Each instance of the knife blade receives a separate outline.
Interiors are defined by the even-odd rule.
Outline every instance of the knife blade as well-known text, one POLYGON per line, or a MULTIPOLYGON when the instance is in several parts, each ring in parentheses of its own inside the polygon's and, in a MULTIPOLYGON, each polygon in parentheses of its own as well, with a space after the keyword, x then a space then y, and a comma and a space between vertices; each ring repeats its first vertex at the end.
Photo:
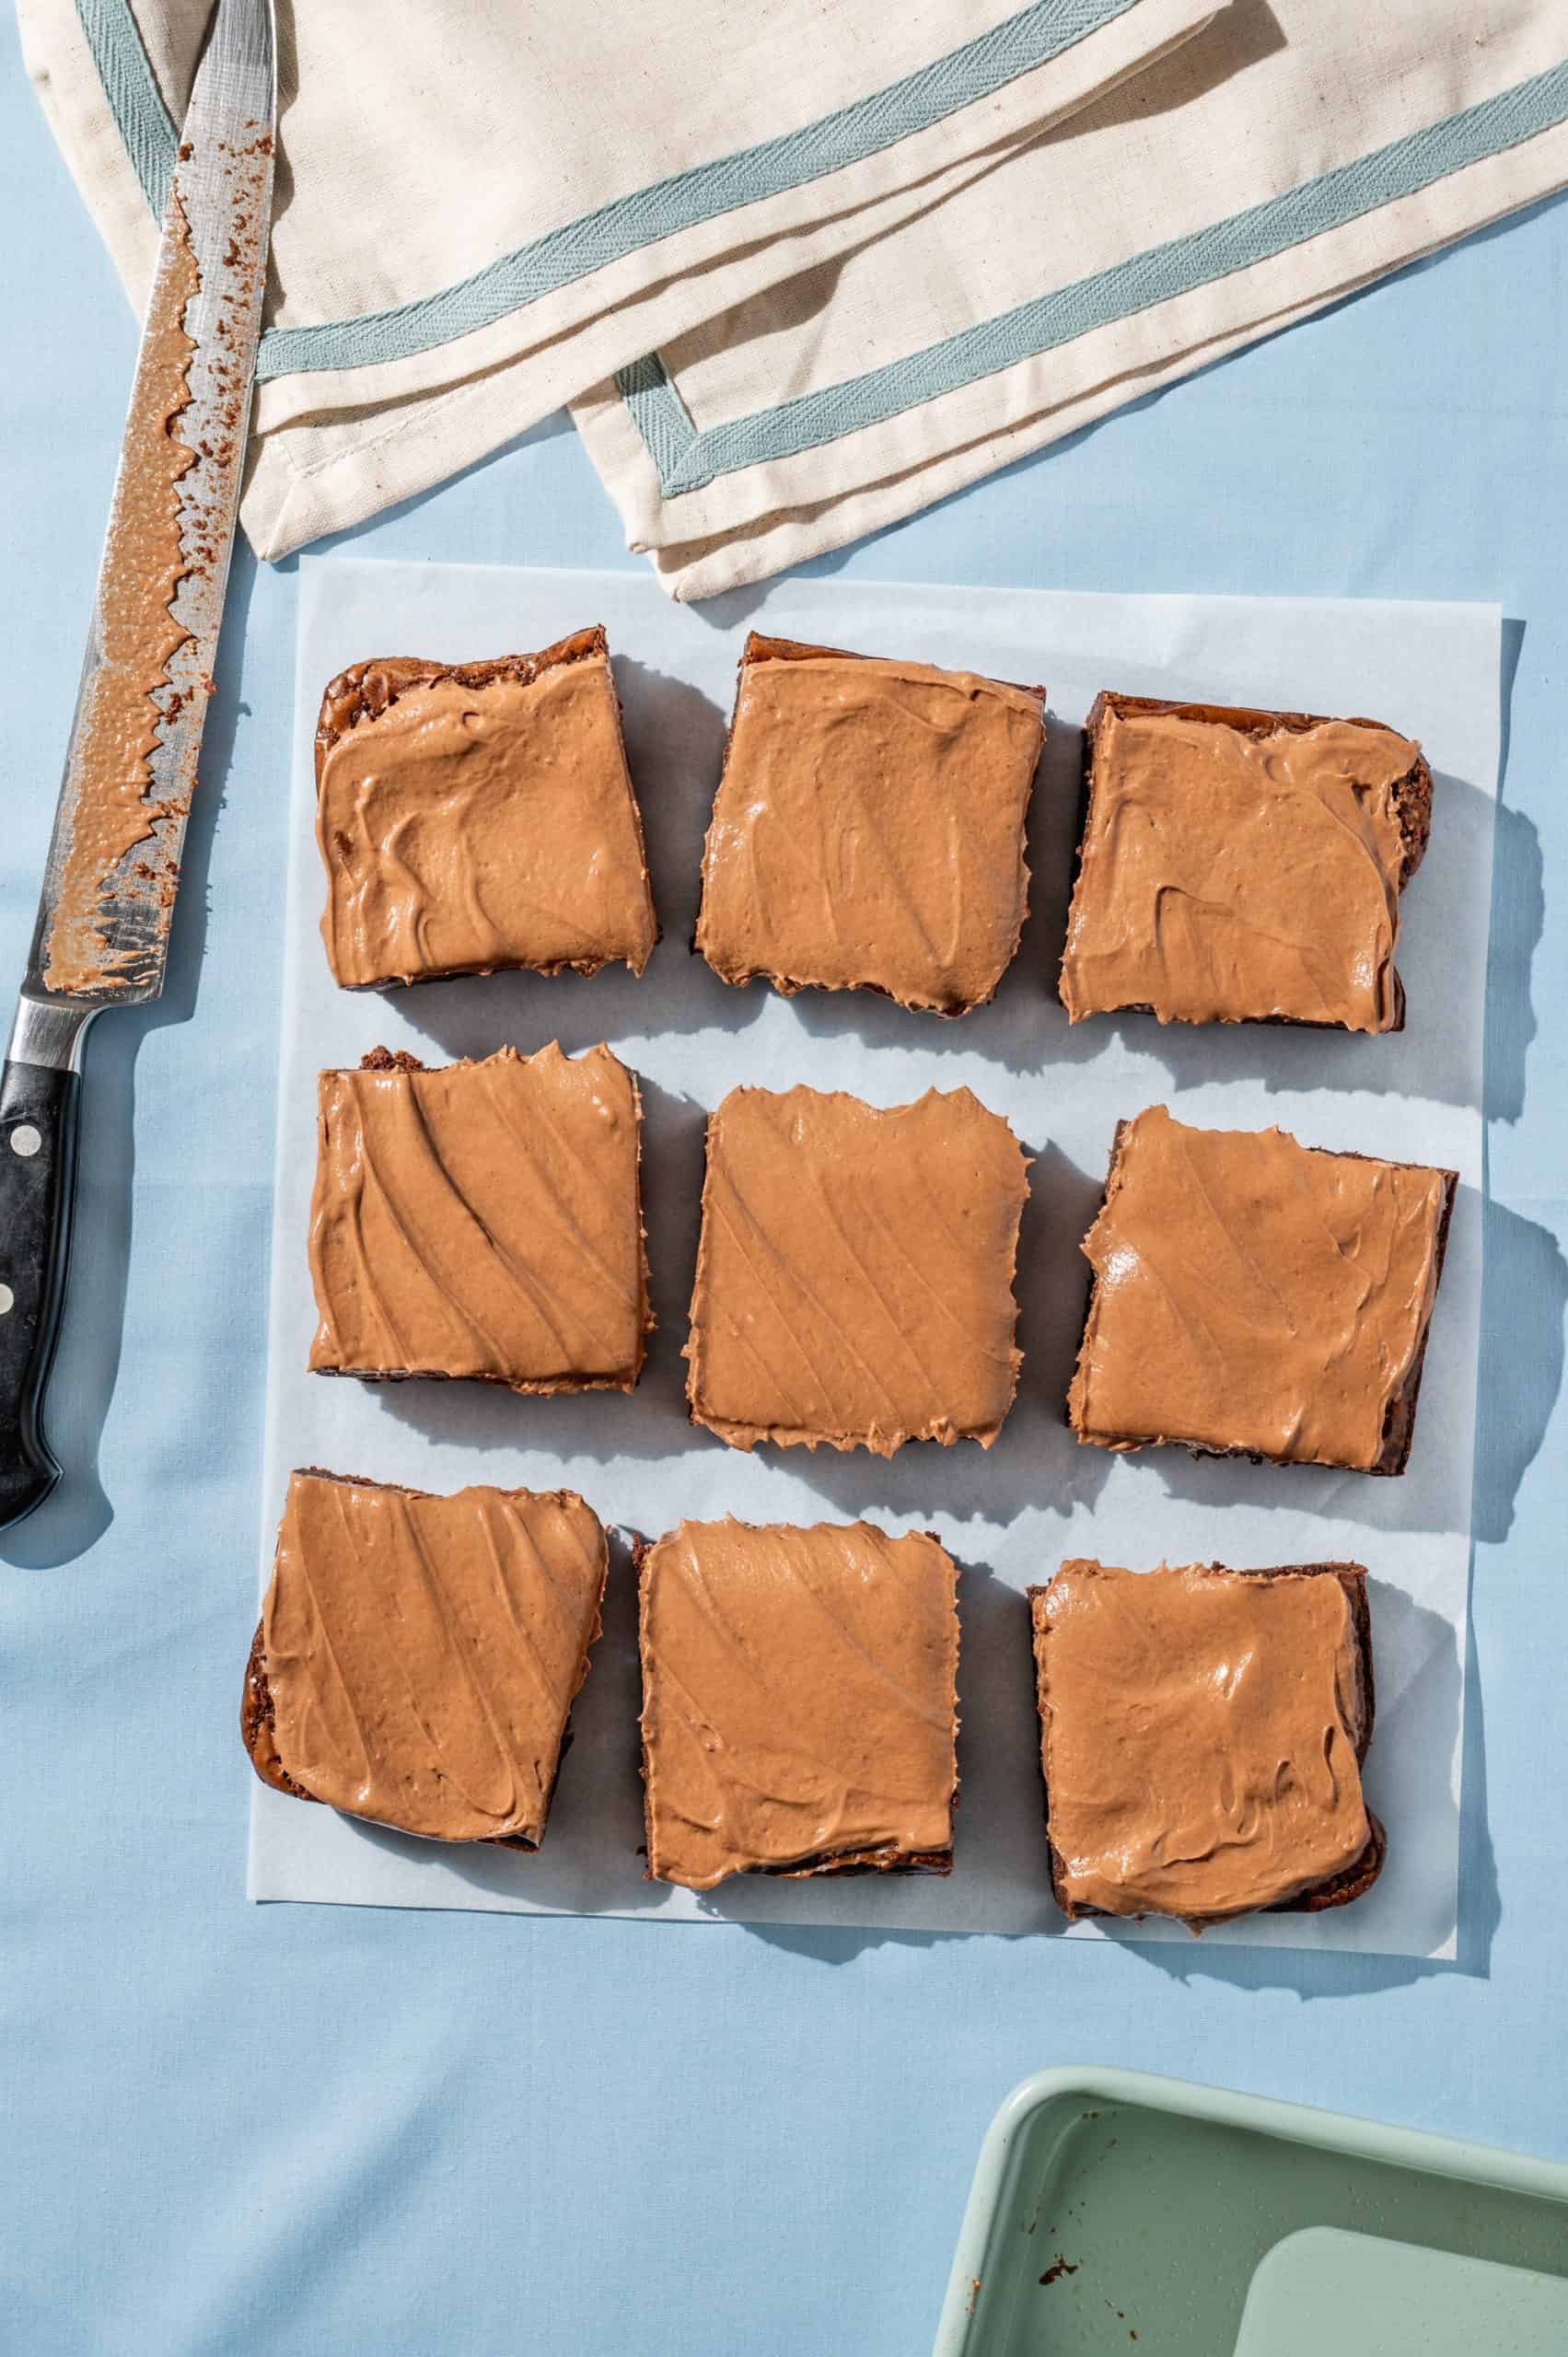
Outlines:
POLYGON ((272 0, 219 0, 195 78, 172 173, 121 452, 80 684, 28 967, 0 1083, 0 1528, 20 1520, 49 1495, 61 1475, 42 1433, 41 1402, 60 1322, 68 1255, 82 1044, 87 1026, 102 1009, 152 1000, 161 990, 226 589, 240 488, 264 285, 273 187, 275 80, 272 0))

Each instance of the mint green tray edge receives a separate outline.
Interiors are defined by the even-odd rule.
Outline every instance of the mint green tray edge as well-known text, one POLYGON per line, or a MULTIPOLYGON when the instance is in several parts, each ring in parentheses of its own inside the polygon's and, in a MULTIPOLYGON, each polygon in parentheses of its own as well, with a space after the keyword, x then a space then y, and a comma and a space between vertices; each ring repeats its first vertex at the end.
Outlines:
POLYGON ((1568 2165, 1342 2114, 1148 2073, 1110 2067, 1086 2066, 1043 2070, 1016 2085, 993 2116, 981 2147, 951 2270, 932 2357, 986 2357, 982 2327, 974 2314, 976 2286, 1002 2258, 1004 2238, 1016 2229, 1003 2205, 1014 2149, 1042 2108, 1061 2102, 1138 2106, 1188 2119, 1249 2130, 1327 2151, 1568 2204, 1568 2165))

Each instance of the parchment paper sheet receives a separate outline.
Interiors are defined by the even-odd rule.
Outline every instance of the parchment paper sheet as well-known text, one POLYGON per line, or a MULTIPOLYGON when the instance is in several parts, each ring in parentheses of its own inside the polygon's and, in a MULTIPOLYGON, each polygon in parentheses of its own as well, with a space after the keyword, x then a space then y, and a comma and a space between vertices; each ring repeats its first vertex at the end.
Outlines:
MULTIPOLYGON (((641 574, 459 568, 325 559, 302 563, 261 1556, 264 1583, 289 1468, 306 1464, 441 1491, 475 1481, 578 1488, 609 1525, 656 1535, 684 1515, 790 1522, 868 1516, 891 1528, 933 1527, 961 1564, 961 1795, 952 1877, 738 1878, 703 1897, 643 1879, 634 1597, 624 1543, 614 1548, 605 1624, 540 1854, 413 1840, 252 1786, 249 1893, 255 1898, 1022 1933, 1063 1928, 1049 1892, 1025 1588, 1078 1552, 1132 1566, 1209 1558, 1245 1567, 1350 1557, 1370 1569, 1378 1714, 1365 1787, 1390 1837, 1386 1871, 1366 1899, 1320 1915, 1260 1916, 1205 1933, 1208 1942, 1451 1956, 1457 1929, 1458 1789, 1481 1277, 1481 1043, 1499 722, 1500 614, 1494 607, 1089 595, 790 581, 696 608, 674 605, 641 574), (1168 1449, 1121 1459, 1075 1444, 1062 1417, 1088 1276, 1077 1247, 1098 1204, 1115 1120, 1161 1100, 1189 1121, 1287 1128, 1306 1143, 1447 1165, 1461 1179, 1408 1474, 1399 1480, 1192 1459, 1168 1449), (889 1461, 822 1450, 735 1452, 687 1422, 681 1353, 695 1248, 704 1115, 731 1086, 803 1082, 889 1104, 967 1083, 1036 1155, 1020 1255, 1021 1394, 995 1447, 910 1446, 889 1461), (533 1401, 475 1384, 367 1387, 304 1374, 314 1314, 305 1251, 318 1072, 383 1042, 434 1062, 557 1039, 573 1052, 603 1038, 641 1074, 647 1118, 644 1192, 658 1329, 637 1392, 533 1401), (1401 952, 1409 1028, 1383 1039, 1258 1027, 1162 1028, 1143 1016, 1068 1025, 1054 991, 1075 830, 1079 726, 1099 687, 1376 716, 1421 737, 1438 779, 1432 850, 1407 896, 1401 952), (703 832, 747 628, 1047 683, 1052 718, 1030 819, 1033 916, 993 1005, 948 1024, 865 994, 728 990, 690 952, 703 832), (593 620, 609 629, 665 937, 645 974, 447 981, 381 996, 336 990, 317 932, 324 891, 313 834, 312 729, 325 680, 351 660, 392 654, 465 659, 534 648, 593 620)), ((1150 1922, 1109 1936, 1188 1940, 1184 1928, 1150 1922)))

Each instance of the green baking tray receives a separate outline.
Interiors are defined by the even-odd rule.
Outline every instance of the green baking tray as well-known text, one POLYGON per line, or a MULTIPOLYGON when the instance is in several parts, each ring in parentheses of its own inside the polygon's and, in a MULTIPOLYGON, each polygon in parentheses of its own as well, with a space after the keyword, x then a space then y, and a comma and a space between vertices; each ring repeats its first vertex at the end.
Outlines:
POLYGON ((991 2123, 977 2167, 935 2345, 935 2357, 1233 2357, 1254 2272, 1277 2244, 1307 2228, 1331 2227, 1554 2278, 1568 2278, 1568 2167, 1323 2111, 1136 2073, 1090 2067, 1043 2072, 1016 2088, 991 2123))

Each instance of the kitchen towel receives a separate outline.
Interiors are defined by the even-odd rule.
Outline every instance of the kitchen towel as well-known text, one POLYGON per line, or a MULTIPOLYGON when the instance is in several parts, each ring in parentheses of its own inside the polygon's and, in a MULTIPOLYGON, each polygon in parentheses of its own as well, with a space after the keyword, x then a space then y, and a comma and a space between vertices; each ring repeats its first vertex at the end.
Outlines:
MULTIPOLYGON (((623 519, 630 547, 647 552, 677 598, 696 598, 756 580, 886 524, 1568 182, 1568 6, 1554 0, 1236 0, 1195 38, 1107 98, 1016 151, 909 221, 694 328, 573 404, 576 423, 623 519)), ((1408 355, 1411 378, 1438 377, 1446 357, 1435 349, 1408 355)), ((1172 484, 1172 499, 1224 495, 1217 484, 1172 484)))
MULTIPOLYGON (((512 0, 279 0, 280 152, 267 321, 259 360, 255 450, 241 519, 259 554, 273 557, 440 482, 562 404, 786 275, 797 275, 939 201, 1000 153, 1108 90, 1206 21, 1214 0, 602 0, 591 10, 512 0)), ((24 52, 49 120, 135 302, 144 298, 181 117, 211 0, 17 0, 24 52)))

